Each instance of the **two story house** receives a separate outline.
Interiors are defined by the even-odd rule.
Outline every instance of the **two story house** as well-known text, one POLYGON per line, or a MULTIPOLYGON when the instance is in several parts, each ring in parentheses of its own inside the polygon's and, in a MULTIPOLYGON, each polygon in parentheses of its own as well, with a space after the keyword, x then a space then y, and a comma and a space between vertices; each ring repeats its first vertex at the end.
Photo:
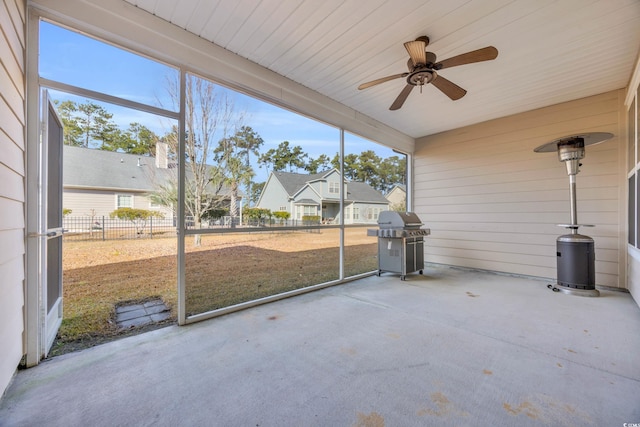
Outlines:
MULTIPOLYGON (((292 219, 301 220, 303 216, 320 216, 323 223, 339 223, 340 207, 340 186, 344 182, 339 172, 336 168, 315 174, 304 174, 275 171, 270 174, 258 201, 256 207, 268 209, 273 212, 280 211, 289 212, 292 219)), ((345 224, 359 224, 376 223, 380 212, 389 209, 389 201, 379 192, 364 182, 344 181, 345 205, 344 217, 345 224)))

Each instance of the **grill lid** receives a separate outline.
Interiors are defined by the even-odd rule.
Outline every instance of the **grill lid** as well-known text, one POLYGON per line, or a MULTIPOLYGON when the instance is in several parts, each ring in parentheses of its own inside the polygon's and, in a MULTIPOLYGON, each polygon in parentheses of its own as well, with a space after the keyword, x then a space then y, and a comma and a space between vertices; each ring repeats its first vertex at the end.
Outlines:
POLYGON ((416 228, 420 228, 423 224, 418 216, 413 212, 382 211, 379 215, 378 220, 378 224, 381 229, 402 228, 407 229, 416 228))

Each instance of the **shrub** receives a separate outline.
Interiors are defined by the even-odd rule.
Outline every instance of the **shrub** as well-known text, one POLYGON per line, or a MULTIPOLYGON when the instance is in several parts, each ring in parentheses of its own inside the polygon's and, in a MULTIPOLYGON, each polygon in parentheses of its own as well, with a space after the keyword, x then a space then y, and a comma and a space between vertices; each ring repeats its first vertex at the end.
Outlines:
POLYGON ((243 215, 248 219, 259 220, 257 221, 264 219, 269 218, 273 215, 269 209, 259 208, 253 208, 245 207, 243 210, 243 215))
POLYGON ((302 218, 303 224, 308 225, 320 224, 321 218, 320 216, 314 215, 304 215, 306 216, 302 216, 302 218))
POLYGON ((289 219, 291 215, 290 214, 289 212, 283 211, 275 211, 277 212, 273 212, 273 216, 277 219, 278 219, 281 224, 285 221, 289 219))
POLYGON ((117 218, 123 220, 127 220, 133 223, 136 229, 136 234, 140 235, 143 234, 144 229, 146 225, 147 220, 153 217, 163 218, 165 216, 158 212, 141 209, 130 208, 124 207, 125 208, 120 208, 110 213, 110 218, 117 218))

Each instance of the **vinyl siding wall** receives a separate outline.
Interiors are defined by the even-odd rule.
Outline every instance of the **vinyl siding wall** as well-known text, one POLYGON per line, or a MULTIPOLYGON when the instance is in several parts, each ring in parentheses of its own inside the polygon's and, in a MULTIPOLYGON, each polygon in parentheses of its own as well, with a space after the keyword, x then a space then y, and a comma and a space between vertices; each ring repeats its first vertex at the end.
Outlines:
POLYGON ((0 3, 0 350, 0 396, 4 392, 16 369, 23 354, 24 309, 24 262, 25 246, 24 242, 25 230, 24 214, 25 198, 25 49, 25 26, 26 12, 25 3, 20 0, 5 0, 0 3))
POLYGON ((596 257, 596 284, 615 287, 625 287, 624 261, 625 223, 625 160, 623 110, 624 92, 620 90, 486 122, 418 139, 416 144, 414 178, 414 209, 432 232, 425 244, 425 260, 429 262, 549 278, 556 278, 556 238, 569 231, 554 225, 570 222, 569 180, 565 167, 554 153, 533 153, 534 148, 559 137, 584 132, 612 132, 615 139, 587 148, 581 171, 577 176, 577 201, 578 223, 594 224, 595 228, 581 228, 580 232, 595 239, 596 257))
POLYGON ((65 189, 63 193, 63 207, 72 211, 70 216, 77 217, 84 217, 91 216, 100 217, 104 216, 107 217, 117 208, 116 203, 117 195, 132 195, 133 208, 161 212, 169 219, 172 215, 171 209, 160 207, 151 207, 151 200, 143 193, 136 193, 125 191, 118 192, 94 190, 65 189))
MULTIPOLYGON (((635 95, 637 103, 639 97, 640 75, 640 60, 639 58, 626 96, 627 104, 625 105, 627 124, 627 132, 631 132, 627 137, 627 145, 630 158, 627 164, 633 165, 635 154, 633 151, 631 141, 632 139, 636 141, 636 152, 638 149, 638 132, 634 135, 629 121, 634 119, 629 116, 628 111, 635 95)), ((630 292, 640 307, 640 249, 630 244, 627 247, 627 260, 628 264, 627 279, 627 285, 630 292)), ((638 217, 631 221, 635 222, 636 232, 638 227, 638 217)), ((638 204, 638 188, 636 188, 635 199, 638 204)), ((632 114, 638 122, 638 114, 632 114)), ((634 211, 633 205, 630 211, 634 211)), ((639 207, 636 205, 636 212, 639 207)))

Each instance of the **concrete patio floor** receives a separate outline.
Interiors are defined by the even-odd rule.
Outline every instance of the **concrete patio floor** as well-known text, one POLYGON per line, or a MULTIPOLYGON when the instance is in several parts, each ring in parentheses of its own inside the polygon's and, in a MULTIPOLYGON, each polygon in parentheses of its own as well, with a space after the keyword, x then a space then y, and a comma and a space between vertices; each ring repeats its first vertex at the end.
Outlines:
POLYGON ((628 293, 602 290, 599 299, 550 292, 544 281, 428 265, 423 276, 410 275, 405 282, 393 275, 368 278, 183 327, 172 326, 49 360, 34 368, 19 372, 0 403, 0 425, 7 426, 417 426, 621 426, 625 423, 640 423, 640 310, 628 293))

